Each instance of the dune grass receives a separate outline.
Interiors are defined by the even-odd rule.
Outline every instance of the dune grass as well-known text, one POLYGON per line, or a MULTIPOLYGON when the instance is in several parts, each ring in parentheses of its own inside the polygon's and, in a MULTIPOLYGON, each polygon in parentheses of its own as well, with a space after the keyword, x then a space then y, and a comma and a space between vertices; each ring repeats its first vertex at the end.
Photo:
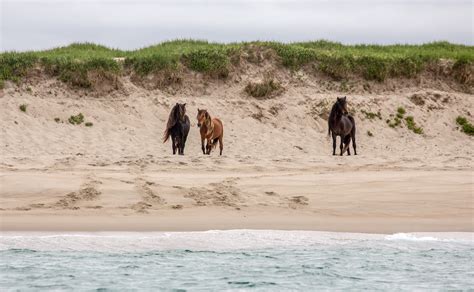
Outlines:
POLYGON ((460 127, 461 125, 461 130, 466 134, 470 136, 474 136, 474 125, 469 122, 465 117, 459 116, 458 116, 456 120, 456 122, 460 127))
POLYGON ((245 50, 269 49, 274 51, 278 57, 275 61, 286 67, 294 70, 309 65, 312 69, 337 79, 345 79, 354 74, 369 80, 381 81, 393 77, 413 77, 420 73, 427 65, 442 59, 448 59, 453 61, 454 76, 460 83, 467 82, 474 60, 474 47, 443 42, 437 42, 420 45, 344 45, 336 42, 320 41, 287 44, 275 42, 254 42, 223 44, 192 40, 175 40, 132 51, 125 51, 89 43, 79 43, 43 51, 17 52, 5 52, 0 54, 0 81, 9 80, 18 82, 36 65, 42 66, 49 75, 56 76, 61 80, 82 87, 90 87, 88 74, 93 71, 105 73, 120 74, 127 72, 145 75, 164 70, 175 71, 185 68, 219 78, 227 77, 232 64, 237 65, 239 61, 239 55, 245 50), (125 62, 119 62, 114 58, 125 58, 125 62))

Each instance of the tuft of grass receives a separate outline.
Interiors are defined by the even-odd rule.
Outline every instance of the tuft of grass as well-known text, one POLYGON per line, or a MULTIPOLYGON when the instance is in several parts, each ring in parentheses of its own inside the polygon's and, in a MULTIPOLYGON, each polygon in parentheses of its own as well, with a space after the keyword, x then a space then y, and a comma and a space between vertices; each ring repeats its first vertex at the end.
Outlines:
POLYGON ((470 136, 474 136, 474 125, 471 124, 465 117, 459 116, 456 119, 456 123, 460 126, 463 132, 470 136))
POLYGON ((84 117, 82 113, 80 113, 76 115, 71 115, 68 120, 69 123, 74 125, 78 125, 82 123, 84 121, 84 117))
POLYGON ((273 95, 278 92, 281 92, 282 88, 282 86, 277 82, 272 79, 266 79, 262 82, 254 83, 249 82, 245 88, 245 91, 248 95, 259 99, 263 99, 271 97, 273 95))
POLYGON ((26 112, 27 108, 28 105, 26 104, 21 104, 19 107, 19 108, 22 112, 26 112))
POLYGON ((382 120, 382 117, 380 111, 379 111, 376 113, 367 111, 363 109, 362 108, 361 113, 364 114, 366 119, 372 120, 376 118, 380 118, 378 119, 382 120))
POLYGON ((93 123, 91 122, 86 122, 85 125, 87 127, 92 127, 93 125, 93 123))
POLYGON ((414 120, 414 117, 412 116, 407 116, 405 119, 406 124, 408 129, 412 131, 416 134, 423 134, 423 130, 422 128, 417 126, 414 120))
POLYGON ((404 121, 407 128, 417 134, 423 134, 423 129, 422 127, 418 127, 415 122, 413 116, 410 116, 404 117, 405 113, 406 115, 406 110, 402 107, 398 107, 396 113, 395 118, 394 116, 393 121, 389 119, 386 120, 387 124, 392 128, 394 128, 402 125, 402 121, 404 121))
POLYGON ((404 108, 403 107, 399 107, 397 110, 396 117, 401 120, 403 119, 404 115, 406 112, 404 108))
POLYGON ((4 89, 5 87, 5 81, 1 79, 0 80, 0 89, 4 89))
POLYGON ((367 133, 368 136, 371 137, 373 136, 373 133, 372 132, 368 130, 367 133))
POLYGON ((60 118, 56 117, 55 119, 54 117, 54 121, 57 123, 59 123, 60 122, 60 118))

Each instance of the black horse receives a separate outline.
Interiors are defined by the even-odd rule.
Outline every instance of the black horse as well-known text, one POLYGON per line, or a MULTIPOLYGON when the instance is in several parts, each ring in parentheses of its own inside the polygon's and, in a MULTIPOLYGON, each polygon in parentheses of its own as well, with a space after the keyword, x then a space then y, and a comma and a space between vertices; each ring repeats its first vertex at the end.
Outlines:
POLYGON ((186 113, 185 103, 183 104, 176 103, 176 104, 171 111, 168 120, 166 129, 164 133, 163 140, 163 144, 169 139, 170 135, 172 139, 172 145, 173 155, 176 154, 176 150, 178 150, 178 154, 184 155, 184 151, 185 145, 190 128, 190 121, 186 113))
POLYGON ((333 106, 330 113, 328 121, 328 136, 332 131, 333 147, 333 155, 336 155, 336 140, 337 136, 341 136, 341 141, 340 148, 341 152, 340 155, 342 156, 347 149, 347 154, 350 155, 350 149, 349 149, 351 138, 353 143, 354 155, 357 155, 356 148, 356 143, 355 138, 356 130, 355 121, 353 117, 348 114, 347 107, 346 97, 338 97, 336 102, 333 106))

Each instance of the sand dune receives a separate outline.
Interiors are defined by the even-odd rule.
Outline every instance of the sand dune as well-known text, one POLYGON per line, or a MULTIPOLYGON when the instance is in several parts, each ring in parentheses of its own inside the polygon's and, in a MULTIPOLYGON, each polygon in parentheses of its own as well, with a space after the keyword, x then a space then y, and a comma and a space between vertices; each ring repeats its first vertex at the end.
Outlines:
POLYGON ((1 142, 0 181, 0 217, 2 230, 193 230, 243 228, 293 229, 376 232, 421 231, 473 231, 473 138, 462 133, 454 123, 458 115, 471 117, 474 106, 474 97, 444 85, 429 83, 403 87, 403 81, 394 89, 388 85, 370 91, 356 88, 348 93, 338 90, 339 83, 302 75, 299 79, 276 75, 285 89, 281 95, 261 101, 248 96, 243 90, 246 82, 257 79, 259 71, 228 82, 199 82, 195 80, 175 91, 143 88, 124 76, 121 90, 101 94, 71 89, 56 80, 47 79, 18 86, 9 83, 0 95, 1 142), (348 95, 349 111, 355 116, 357 125, 358 156, 332 156, 331 142, 327 136, 327 114, 336 96, 348 95), (170 143, 162 144, 161 139, 169 111, 175 102, 186 102, 192 125, 184 156, 172 156, 170 143), (202 155, 195 116, 198 108, 204 108, 223 121, 225 129, 223 157, 214 152, 210 157, 202 155), (403 107, 425 131, 421 136, 405 127, 390 128, 385 121, 393 119, 398 107, 403 107), (69 124, 68 117, 82 113, 86 122, 93 122, 91 127, 69 124), (18 110, 19 104, 27 104, 26 113, 18 110), (367 113, 381 114, 371 118, 367 113))

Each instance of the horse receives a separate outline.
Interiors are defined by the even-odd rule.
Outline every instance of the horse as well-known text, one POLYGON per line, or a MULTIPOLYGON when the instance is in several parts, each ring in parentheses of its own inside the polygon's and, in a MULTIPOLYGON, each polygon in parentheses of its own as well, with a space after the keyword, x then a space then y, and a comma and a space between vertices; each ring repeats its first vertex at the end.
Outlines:
POLYGON ((220 154, 222 156, 223 146, 223 125, 221 120, 217 118, 211 118, 207 110, 203 109, 198 109, 197 118, 198 124, 196 125, 200 128, 201 142, 202 150, 204 155, 210 155, 211 149, 216 147, 218 141, 219 142, 220 154), (206 148, 204 145, 206 138, 207 140, 206 148))
POLYGON ((333 106, 330 113, 328 121, 328 137, 332 132, 333 148, 333 155, 336 155, 336 140, 337 136, 341 136, 341 141, 340 148, 341 152, 340 155, 342 156, 347 149, 347 154, 351 156, 349 147, 352 138, 354 155, 357 155, 356 148, 356 142, 355 138, 356 130, 355 120, 352 116, 348 114, 346 96, 343 97, 337 97, 337 101, 333 106))
POLYGON ((175 155, 177 149, 179 155, 184 155, 184 151, 185 145, 190 128, 190 122, 189 118, 186 114, 186 103, 182 104, 177 103, 170 112, 167 124, 166 129, 163 136, 163 143, 165 143, 171 135, 172 143, 172 147, 173 155, 175 155))

